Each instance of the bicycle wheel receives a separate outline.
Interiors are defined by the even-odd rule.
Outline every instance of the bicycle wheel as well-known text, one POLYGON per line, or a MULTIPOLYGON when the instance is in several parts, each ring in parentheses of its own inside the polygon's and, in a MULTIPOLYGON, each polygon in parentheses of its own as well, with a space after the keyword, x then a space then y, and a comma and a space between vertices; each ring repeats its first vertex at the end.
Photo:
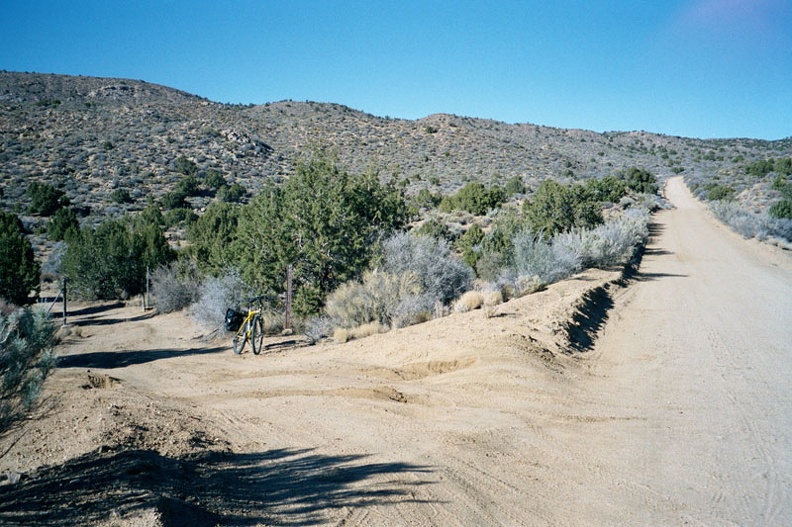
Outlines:
POLYGON ((258 355, 262 351, 264 334, 263 327, 263 322, 261 316, 255 316, 252 322, 251 337, 251 346, 254 354, 258 355))
POLYGON ((242 351, 247 341, 249 332, 248 333, 247 325, 235 334, 233 338, 232 345, 233 352, 236 354, 240 354, 242 351))

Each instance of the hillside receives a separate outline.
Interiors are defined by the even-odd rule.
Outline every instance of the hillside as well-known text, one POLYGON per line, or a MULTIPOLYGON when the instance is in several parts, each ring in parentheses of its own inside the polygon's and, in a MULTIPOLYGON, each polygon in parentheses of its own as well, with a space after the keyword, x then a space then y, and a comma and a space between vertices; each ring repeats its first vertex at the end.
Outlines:
MULTIPOLYGON (((639 132, 595 132, 438 114, 415 120, 381 118, 336 104, 286 101, 250 106, 222 104, 176 90, 140 81, 25 73, 0 72, 0 205, 7 210, 24 199, 25 188, 32 180, 44 180, 64 190, 74 205, 88 207, 99 216, 142 207, 148 197, 157 197, 172 188, 178 178, 175 162, 181 155, 194 162, 203 171, 214 169, 253 192, 267 181, 289 176, 299 158, 318 146, 335 150, 344 169, 354 174, 376 168, 382 177, 403 179, 410 193, 426 187, 442 192, 451 192, 469 181, 503 182, 517 175, 532 189, 543 178, 573 179, 600 177, 626 166, 641 166, 661 176, 675 173, 733 177, 749 161, 792 154, 792 140, 766 141, 747 139, 700 140, 639 132), (118 188, 130 190, 132 203, 115 204, 109 195, 118 188)), ((194 198, 194 207, 206 205, 207 198, 194 198)), ((751 187, 747 181, 740 190, 751 187)))

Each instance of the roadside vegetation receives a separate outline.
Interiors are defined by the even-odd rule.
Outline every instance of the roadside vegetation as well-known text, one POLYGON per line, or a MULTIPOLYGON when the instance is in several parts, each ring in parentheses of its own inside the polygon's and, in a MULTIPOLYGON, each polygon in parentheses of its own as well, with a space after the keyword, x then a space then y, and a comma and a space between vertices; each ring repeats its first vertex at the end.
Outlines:
POLYGON ((709 209, 715 217, 746 238, 755 238, 787 249, 792 248, 792 157, 765 158, 764 159, 743 165, 737 173, 723 173, 708 177, 688 178, 688 185, 700 199, 707 200, 709 209))
POLYGON ((492 309, 498 302, 533 291, 588 267, 619 267, 647 234, 648 210, 656 207, 657 175, 683 174, 698 197, 712 201, 715 212, 747 235, 777 242, 789 236, 792 213, 792 141, 698 140, 640 132, 595 133, 440 114, 413 121, 377 117, 339 105, 286 101, 254 107, 219 104, 167 88, 135 81, 0 72, 8 103, 0 111, 4 129, 21 132, 0 134, 0 297, 24 306, 62 277, 69 278, 70 295, 88 299, 130 298, 145 291, 148 280, 160 311, 187 310, 209 328, 219 328, 225 307, 244 307, 247 297, 265 295, 272 332, 283 326, 286 296, 291 284, 294 323, 314 335, 332 335, 338 328, 352 335, 401 327, 457 310, 492 309))

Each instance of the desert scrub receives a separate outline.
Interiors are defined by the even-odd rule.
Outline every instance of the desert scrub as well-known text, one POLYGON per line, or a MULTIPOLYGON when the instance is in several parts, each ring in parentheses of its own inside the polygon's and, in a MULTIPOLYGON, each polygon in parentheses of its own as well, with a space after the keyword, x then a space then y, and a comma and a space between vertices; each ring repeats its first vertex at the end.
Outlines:
POLYGON ((333 339, 340 343, 345 343, 353 339, 358 339, 385 332, 389 329, 375 321, 352 328, 337 328, 333 334, 333 339))
POLYGON ((325 308, 325 312, 335 327, 348 329, 372 322, 376 322, 385 325, 391 325, 394 318, 405 315, 399 313, 399 309, 405 299, 420 295, 422 291, 421 285, 416 274, 408 273, 395 274, 379 271, 369 271, 364 274, 361 282, 352 281, 343 284, 329 295, 325 308))
POLYGON ((8 314, 0 313, 0 436, 4 435, 26 418, 38 399, 44 381, 54 365, 54 357, 51 350, 55 328, 45 311, 36 309, 19 309, 8 314))
POLYGON ((464 293, 454 304, 454 311, 458 313, 463 313, 477 309, 484 305, 484 296, 480 291, 472 290, 464 293))
POLYGON ((199 281, 195 264, 190 261, 178 261, 158 268, 151 274, 151 282, 152 292, 155 298, 155 304, 158 310, 164 313, 182 310, 188 307, 198 299, 199 287, 199 281))
POLYGON ((213 332, 225 332, 225 313, 228 308, 239 308, 245 305, 245 298, 252 296, 249 288, 243 281, 239 272, 232 269, 220 277, 207 277, 199 287, 198 298, 190 310, 190 315, 197 324, 213 332))
POLYGON ((755 214, 749 211, 743 206, 735 202, 721 201, 715 201, 708 204, 709 211, 720 221, 730 227, 734 231, 747 238, 755 238, 761 241, 767 240, 769 237, 778 238, 787 242, 792 241, 792 220, 781 218, 773 218, 766 214, 755 214))
POLYGON ((394 274, 414 273, 418 279, 423 293, 436 300, 447 303, 471 288, 475 275, 471 267, 451 253, 449 245, 446 241, 426 236, 414 236, 404 233, 399 233, 384 241, 380 267, 386 272, 394 274))

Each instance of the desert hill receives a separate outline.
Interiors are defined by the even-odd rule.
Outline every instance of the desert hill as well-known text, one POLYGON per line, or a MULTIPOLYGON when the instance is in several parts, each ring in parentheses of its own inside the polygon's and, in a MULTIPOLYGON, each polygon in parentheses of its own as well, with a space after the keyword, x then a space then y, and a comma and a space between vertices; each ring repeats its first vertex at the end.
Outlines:
POLYGON ((470 181, 501 183, 517 175, 531 188, 546 177, 568 180, 603 176, 627 166, 641 166, 657 174, 735 174, 749 161, 792 153, 792 140, 768 141, 749 139, 704 140, 660 135, 642 131, 598 133, 584 130, 551 128, 532 124, 511 124, 485 119, 436 114, 415 121, 380 117, 332 103, 284 101, 254 106, 222 104, 170 88, 134 80, 7 72, 0 72, 0 205, 8 210, 23 199, 25 189, 32 180, 44 180, 64 190, 74 205, 86 206, 99 215, 139 208, 149 196, 156 198, 171 189, 178 179, 175 162, 182 155, 203 170, 214 169, 253 192, 267 181, 289 176, 298 160, 316 146, 335 150, 344 169, 354 174, 376 168, 382 177, 400 179, 411 193, 425 187, 441 193, 450 192, 470 181), (114 203, 110 196, 118 188, 130 190, 132 203, 114 203))

